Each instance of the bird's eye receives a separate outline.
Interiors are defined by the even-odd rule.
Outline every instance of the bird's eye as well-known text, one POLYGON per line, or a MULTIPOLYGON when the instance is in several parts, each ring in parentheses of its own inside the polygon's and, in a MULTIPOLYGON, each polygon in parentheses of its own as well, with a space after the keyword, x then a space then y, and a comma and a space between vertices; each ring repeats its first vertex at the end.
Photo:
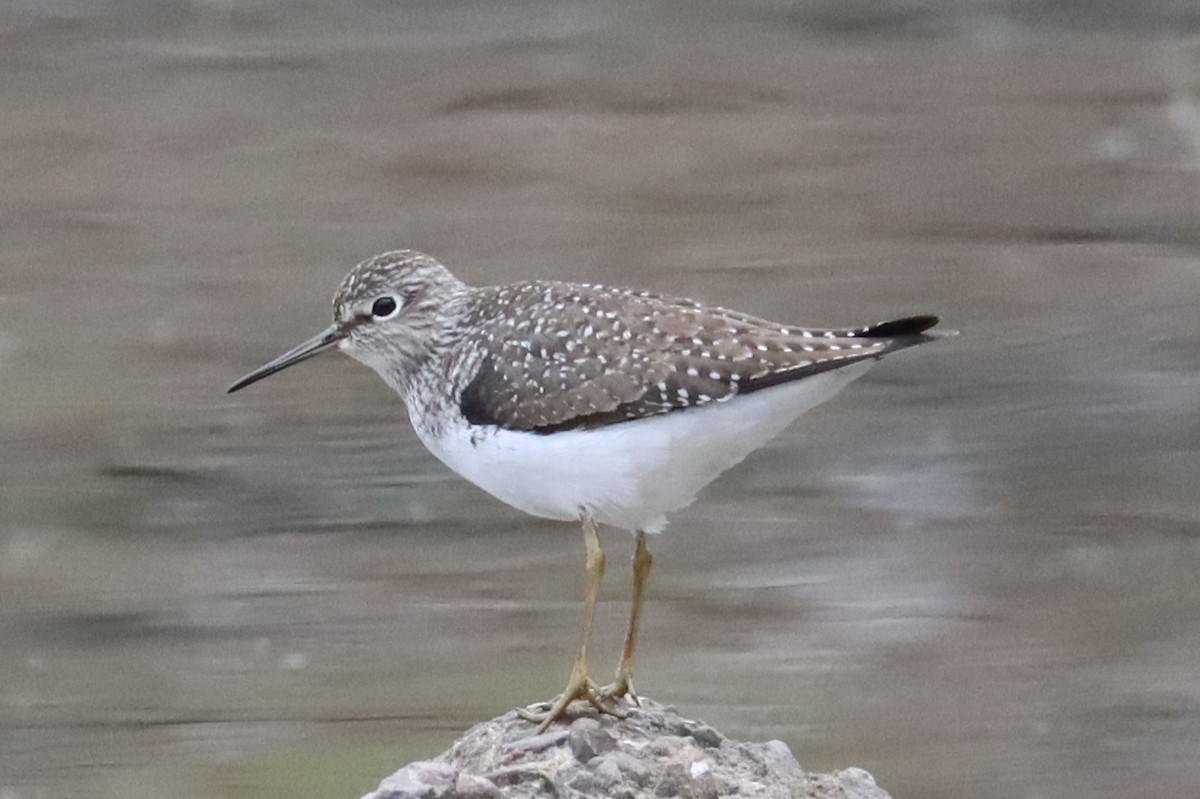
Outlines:
POLYGON ((395 315, 399 308, 397 300, 391 296, 384 296, 376 299, 373 304, 371 310, 373 317, 380 319, 386 319, 395 315))

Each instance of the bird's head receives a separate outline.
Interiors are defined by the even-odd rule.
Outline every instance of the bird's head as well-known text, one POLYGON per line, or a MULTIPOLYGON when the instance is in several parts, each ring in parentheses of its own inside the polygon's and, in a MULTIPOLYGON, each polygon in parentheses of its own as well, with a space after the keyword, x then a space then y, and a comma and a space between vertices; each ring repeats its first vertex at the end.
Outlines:
POLYGON ((438 345, 442 327, 439 323, 450 304, 465 294, 466 286, 433 258, 414 250, 399 250, 378 255, 359 264, 343 279, 333 299, 334 323, 320 333, 241 378, 227 390, 231 393, 335 346, 373 369, 398 389, 405 379, 438 345))

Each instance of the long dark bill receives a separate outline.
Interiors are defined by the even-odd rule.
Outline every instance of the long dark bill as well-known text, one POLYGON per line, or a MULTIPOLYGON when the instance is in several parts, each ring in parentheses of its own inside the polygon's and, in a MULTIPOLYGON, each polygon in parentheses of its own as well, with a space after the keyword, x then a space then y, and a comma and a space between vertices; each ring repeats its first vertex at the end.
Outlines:
POLYGON ((227 389, 227 393, 235 392, 288 367, 308 359, 326 350, 345 337, 346 333, 338 330, 336 326, 332 326, 324 331, 267 363, 238 380, 227 389))

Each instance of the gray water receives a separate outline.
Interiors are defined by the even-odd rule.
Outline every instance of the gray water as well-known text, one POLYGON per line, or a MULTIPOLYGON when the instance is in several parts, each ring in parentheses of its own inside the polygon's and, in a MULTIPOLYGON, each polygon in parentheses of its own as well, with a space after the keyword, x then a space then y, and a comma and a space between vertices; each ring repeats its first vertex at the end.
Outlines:
MULTIPOLYGON (((1189 3, 953 2, 541 3, 7 2, 0 16, 0 797, 357 797, 401 762, 437 753, 472 722, 556 693, 566 677, 578 619, 584 547, 574 527, 522 517, 452 475, 419 446, 399 401, 364 367, 330 355, 227 398, 230 381, 325 326, 335 283, 356 260, 400 245, 425 249, 476 283, 534 277, 606 281, 693 296, 782 320, 836 326, 931 311, 963 335, 895 356, 715 484, 659 538, 637 670, 637 688, 739 738, 783 738, 810 769, 862 765, 899 798, 1193 797, 1200 794, 1200 313, 1200 99, 1200 16, 1189 3)), ((607 530, 609 562, 592 661, 601 677, 615 664, 627 608, 629 536, 607 530)))

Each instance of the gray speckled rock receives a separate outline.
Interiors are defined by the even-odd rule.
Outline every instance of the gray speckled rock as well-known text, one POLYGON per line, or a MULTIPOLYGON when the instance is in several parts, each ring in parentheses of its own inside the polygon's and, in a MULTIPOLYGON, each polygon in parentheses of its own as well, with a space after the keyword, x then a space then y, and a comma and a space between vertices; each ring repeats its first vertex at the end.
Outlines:
POLYGON ((455 786, 458 773, 454 766, 438 761, 417 761, 402 768, 382 781, 378 789, 372 796, 384 799, 446 799, 452 796, 458 796, 455 786))
POLYGON ((631 708, 627 720, 601 716, 581 702, 571 708, 576 713, 570 724, 557 727, 542 735, 532 736, 532 727, 513 711, 469 729, 448 751, 433 760, 412 763, 382 781, 378 789, 363 799, 550 799, 582 799, 601 796, 625 799, 752 797, 759 799, 891 799, 865 770, 850 767, 834 774, 807 775, 783 742, 750 743, 733 741, 706 724, 680 717, 674 708, 643 699, 641 707, 631 708))

